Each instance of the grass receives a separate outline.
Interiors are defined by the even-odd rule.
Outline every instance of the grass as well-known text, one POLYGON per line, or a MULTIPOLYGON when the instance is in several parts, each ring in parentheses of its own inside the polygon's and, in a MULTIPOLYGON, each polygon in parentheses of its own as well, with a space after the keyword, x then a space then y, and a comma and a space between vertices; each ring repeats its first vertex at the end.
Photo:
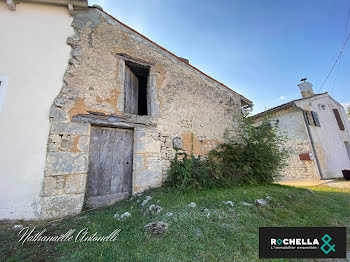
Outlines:
MULTIPOLYGON (((173 189, 157 189, 148 191, 139 198, 128 199, 109 207, 84 213, 76 217, 68 218, 58 222, 37 225, 37 232, 47 228, 46 235, 60 235, 71 229, 79 231, 84 228, 88 228, 91 233, 98 232, 99 235, 109 235, 114 229, 122 229, 121 233, 115 242, 99 242, 89 243, 67 242, 56 243, 48 242, 28 242, 22 245, 18 241, 18 233, 20 229, 12 229, 10 225, 0 227, 0 261, 180 261, 258 261, 258 232, 259 226, 350 226, 350 192, 345 190, 327 187, 313 187, 315 195, 304 189, 277 185, 235 187, 229 189, 194 191, 180 191, 173 189), (169 224, 169 230, 163 237, 152 236, 144 232, 143 226, 149 222, 163 220, 169 224), (270 206, 259 208, 254 206, 243 206, 240 201, 252 203, 258 198, 266 198, 268 195, 274 198, 270 206), (144 216, 144 212, 151 203, 159 205, 164 208, 160 214, 144 216), (132 215, 121 222, 113 217, 115 213, 122 213, 128 211, 132 215), (141 203, 147 194, 154 197, 147 206, 142 208, 141 203), (234 208, 222 203, 228 200, 234 201, 234 208), (197 206, 193 208, 186 206, 191 202, 195 202, 197 206), (165 212, 174 212, 173 216, 167 217, 165 212)), ((349 229, 348 231, 348 251, 349 249, 349 229)))

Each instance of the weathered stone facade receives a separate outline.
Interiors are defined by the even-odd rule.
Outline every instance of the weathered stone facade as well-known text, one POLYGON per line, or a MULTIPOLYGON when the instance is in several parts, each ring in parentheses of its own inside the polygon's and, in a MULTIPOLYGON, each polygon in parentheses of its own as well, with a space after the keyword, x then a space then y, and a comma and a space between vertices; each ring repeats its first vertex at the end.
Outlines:
POLYGON ((317 170, 317 166, 315 160, 300 160, 299 154, 314 154, 309 140, 302 112, 294 107, 289 107, 273 113, 269 114, 268 118, 271 123, 276 125, 276 129, 279 134, 287 137, 285 147, 290 150, 290 155, 287 161, 287 166, 282 170, 280 179, 284 181, 291 180, 306 180, 319 179, 320 177, 317 170))
POLYGON ((52 106, 50 113, 50 132, 48 142, 45 175, 42 192, 42 218, 60 217, 80 212, 83 204, 89 157, 89 137, 91 125, 129 128, 134 130, 132 193, 143 191, 147 188, 160 186, 175 154, 175 147, 182 151, 197 154, 205 154, 222 141, 225 130, 234 131, 241 116, 241 100, 249 105, 250 101, 207 76, 180 59, 114 19, 99 9, 90 8, 76 12, 72 26, 75 30, 75 35, 69 38, 66 43, 72 47, 71 57, 63 81, 63 86, 52 106), (147 82, 147 100, 148 116, 137 116, 124 113, 124 84, 125 60, 131 60, 150 66, 147 82))

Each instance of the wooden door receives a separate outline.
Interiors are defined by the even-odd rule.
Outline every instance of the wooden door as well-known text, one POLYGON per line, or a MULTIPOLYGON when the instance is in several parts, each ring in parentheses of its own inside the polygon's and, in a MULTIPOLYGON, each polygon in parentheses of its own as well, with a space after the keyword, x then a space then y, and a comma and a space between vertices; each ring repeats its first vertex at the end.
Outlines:
POLYGON ((130 195, 132 188, 132 176, 133 130, 111 128, 97 127, 92 127, 90 137, 90 146, 89 169, 87 178, 86 195, 88 206, 95 207, 111 204, 130 195))
POLYGON ((135 74, 132 72, 128 66, 125 66, 125 78, 124 87, 125 95, 124 93, 125 99, 125 113, 133 114, 137 115, 138 113, 138 101, 139 85, 139 81, 135 74))

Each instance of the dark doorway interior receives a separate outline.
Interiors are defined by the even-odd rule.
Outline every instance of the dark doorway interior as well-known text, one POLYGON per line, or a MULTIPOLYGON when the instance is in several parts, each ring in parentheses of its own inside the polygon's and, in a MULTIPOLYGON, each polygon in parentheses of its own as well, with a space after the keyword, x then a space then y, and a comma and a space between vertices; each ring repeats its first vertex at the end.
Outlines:
POLYGON ((139 80, 138 105, 138 115, 146 115, 148 114, 147 109, 147 77, 143 76, 139 76, 138 78, 139 80))

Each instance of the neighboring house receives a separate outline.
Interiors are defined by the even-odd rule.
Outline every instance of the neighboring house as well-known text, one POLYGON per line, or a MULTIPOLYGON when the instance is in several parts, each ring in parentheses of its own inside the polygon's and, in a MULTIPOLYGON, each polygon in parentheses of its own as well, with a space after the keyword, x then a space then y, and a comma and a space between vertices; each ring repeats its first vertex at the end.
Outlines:
POLYGON ((251 101, 195 68, 185 59, 178 57, 112 17, 99 8, 87 7, 87 1, 39 1, 15 1, 0 2, 0 61, 0 108, 0 180, 0 219, 47 219, 79 213, 84 203, 93 206, 105 205, 147 188, 160 186, 175 154, 175 147, 182 151, 197 154, 205 154, 222 141, 226 129, 234 133, 242 116, 240 108, 252 106, 251 101))
POLYGON ((350 126, 343 106, 336 101, 327 93, 313 95, 312 85, 304 80, 299 86, 303 98, 291 101, 253 116, 253 119, 257 122, 267 119, 271 124, 275 126, 280 134, 286 135, 288 139, 287 146, 291 151, 291 155, 288 160, 288 165, 282 172, 281 180, 300 180, 325 179, 342 177, 342 169, 350 169, 350 126))

